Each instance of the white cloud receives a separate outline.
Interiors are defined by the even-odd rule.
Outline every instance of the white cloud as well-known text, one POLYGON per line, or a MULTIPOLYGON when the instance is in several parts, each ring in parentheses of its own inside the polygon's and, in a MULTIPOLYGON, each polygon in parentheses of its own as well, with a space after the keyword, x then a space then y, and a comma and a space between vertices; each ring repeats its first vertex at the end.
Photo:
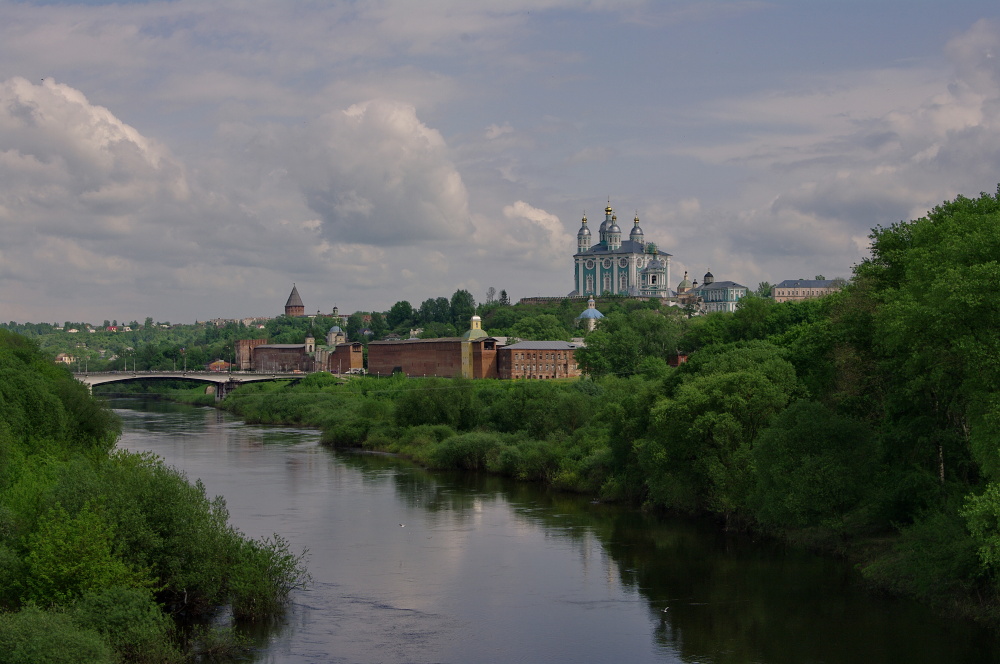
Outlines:
POLYGON ((323 220, 323 233, 332 240, 393 246, 457 240, 471 233, 467 192, 441 134, 420 122, 412 105, 384 100, 373 100, 324 115, 310 130, 291 139, 295 149, 284 156, 291 162, 287 166, 310 206, 323 220))

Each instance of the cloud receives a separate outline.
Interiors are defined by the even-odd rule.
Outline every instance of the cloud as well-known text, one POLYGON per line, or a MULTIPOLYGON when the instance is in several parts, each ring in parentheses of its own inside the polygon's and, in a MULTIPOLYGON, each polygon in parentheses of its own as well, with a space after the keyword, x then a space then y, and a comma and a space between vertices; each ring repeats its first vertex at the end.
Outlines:
POLYGON ((288 167, 310 206, 323 220, 322 232, 326 237, 339 241, 395 246, 453 240, 466 237, 472 230, 468 208, 468 196, 460 175, 451 161, 447 147, 441 135, 420 121, 411 105, 385 100, 373 100, 326 114, 309 131, 292 138, 297 150, 286 155, 290 162, 288 167))
POLYGON ((476 217, 476 232, 472 240, 479 255, 504 263, 510 269, 516 266, 525 269, 544 269, 556 262, 568 263, 575 249, 574 239, 565 229, 558 216, 519 200, 502 208, 503 222, 483 216, 476 217))

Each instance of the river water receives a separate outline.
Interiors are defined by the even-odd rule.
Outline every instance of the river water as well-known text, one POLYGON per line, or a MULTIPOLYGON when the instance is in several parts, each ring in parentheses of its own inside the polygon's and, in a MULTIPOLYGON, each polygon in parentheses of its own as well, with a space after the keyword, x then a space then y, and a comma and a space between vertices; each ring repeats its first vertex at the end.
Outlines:
POLYGON ((887 599, 866 593, 857 574, 844 563, 775 544, 723 533, 711 524, 659 518, 518 482, 466 474, 429 472, 392 457, 332 450, 319 445, 316 431, 246 425, 219 411, 154 401, 119 400, 112 403, 125 422, 120 448, 155 452, 194 480, 201 477, 210 495, 225 496, 233 524, 252 538, 278 533, 290 541, 295 552, 306 548, 311 585, 294 593, 285 622, 257 636, 257 662, 444 663, 647 662, 798 664, 1000 662, 1000 639, 967 623, 943 619, 915 602, 887 599))

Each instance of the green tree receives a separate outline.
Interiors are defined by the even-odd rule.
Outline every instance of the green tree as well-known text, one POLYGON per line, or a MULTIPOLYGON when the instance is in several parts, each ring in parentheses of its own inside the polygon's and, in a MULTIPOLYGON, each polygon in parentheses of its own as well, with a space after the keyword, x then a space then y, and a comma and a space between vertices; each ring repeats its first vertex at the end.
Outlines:
POLYGON ((371 313, 370 329, 372 330, 372 338, 376 340, 383 339, 387 333, 389 328, 382 314, 378 312, 371 313))
MULTIPOLYGON (((805 527, 822 526, 838 533, 845 533, 849 527, 848 516, 860 508, 872 491, 878 454, 873 433, 866 424, 837 414, 824 405, 801 399, 778 415, 773 423, 760 434, 753 447, 751 457, 755 480, 750 499, 757 519, 770 527, 805 527)), ((854 529, 869 525, 863 520, 853 525, 854 529)))
POLYGON ((408 301, 404 300, 395 303, 390 309, 386 316, 386 322, 390 328, 395 330, 403 327, 407 327, 413 324, 416 314, 411 304, 408 301))
POLYGON ((361 313, 355 312, 349 316, 345 325, 345 332, 348 340, 355 341, 366 341, 362 339, 361 331, 364 327, 364 324, 361 313))
POLYGON ((541 314, 543 315, 524 317, 517 321, 509 330, 510 335, 523 340, 566 340, 570 338, 570 333, 556 316, 549 314, 541 314))
POLYGON ((88 592, 112 586, 149 587, 152 580, 133 570, 113 552, 113 530, 100 514, 88 504, 76 515, 71 517, 63 507, 57 504, 41 519, 37 530, 28 537, 26 560, 29 574, 25 582, 28 599, 41 603, 64 602, 88 592))
POLYGON ((695 355, 668 385, 668 396, 660 399, 653 408, 652 440, 645 447, 640 458, 649 479, 650 498, 661 504, 688 509, 703 506, 728 517, 744 510, 752 482, 749 460, 755 439, 792 400, 803 395, 793 367, 776 347, 758 342, 724 347, 695 355))
POLYGON ((452 296, 450 303, 451 322, 458 329, 464 330, 468 329, 472 315, 475 315, 476 309, 474 298, 470 292, 463 289, 458 289, 452 296))

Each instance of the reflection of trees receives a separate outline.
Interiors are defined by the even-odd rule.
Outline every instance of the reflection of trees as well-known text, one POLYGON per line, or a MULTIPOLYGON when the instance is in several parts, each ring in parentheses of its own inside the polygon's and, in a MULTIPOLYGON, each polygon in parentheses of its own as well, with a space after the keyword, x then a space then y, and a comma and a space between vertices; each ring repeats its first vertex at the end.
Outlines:
POLYGON ((634 588, 649 601, 651 613, 663 622, 655 634, 661 645, 677 652, 684 661, 795 663, 800 662, 898 662, 977 661, 976 650, 989 647, 986 634, 969 626, 963 639, 941 638, 951 628, 916 603, 874 598, 858 585, 859 576, 843 561, 822 557, 771 542, 752 541, 749 537, 723 532, 712 524, 680 520, 662 520, 644 514, 614 513, 595 532, 610 557, 617 563, 623 584, 634 588))
POLYGON ((555 492, 535 484, 476 473, 432 473, 387 455, 341 454, 337 458, 378 482, 390 477, 402 502, 463 524, 474 518, 476 507, 497 502, 507 503, 518 519, 543 529, 548 536, 567 539, 585 547, 595 537, 612 563, 623 586, 639 593, 648 604, 651 618, 658 623, 653 632, 658 645, 684 661, 786 663, 813 662, 897 662, 979 661, 979 653, 995 652, 996 644, 986 633, 973 628, 943 624, 935 615, 913 603, 871 597, 858 583, 859 577, 844 561, 826 558, 774 543, 722 531, 715 523, 677 518, 669 519, 612 505, 594 504, 579 495, 555 492), (955 628, 968 633, 955 637, 955 628))

